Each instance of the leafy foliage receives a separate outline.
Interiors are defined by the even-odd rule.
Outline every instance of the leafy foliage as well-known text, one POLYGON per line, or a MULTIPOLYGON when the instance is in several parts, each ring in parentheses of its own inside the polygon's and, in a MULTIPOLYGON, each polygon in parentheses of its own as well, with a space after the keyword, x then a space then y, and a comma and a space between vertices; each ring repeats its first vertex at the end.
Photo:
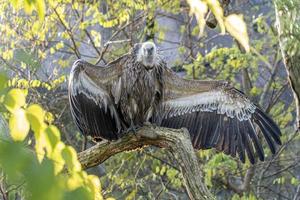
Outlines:
MULTIPOLYGON (((81 166, 77 158, 76 151, 70 146, 64 144, 61 140, 59 131, 54 125, 46 123, 45 118, 46 113, 43 108, 36 104, 27 105, 26 100, 26 90, 16 89, 11 89, 6 93, 3 91, 7 88, 2 87, 1 94, 2 103, 7 109, 9 117, 9 128, 12 141, 5 138, 0 138, 0 166, 10 179, 20 181, 24 181, 25 185, 25 190, 24 195, 29 199, 103 199, 100 190, 100 182, 97 176, 87 174, 81 170, 81 166), (30 127, 34 135, 35 141, 34 147, 35 151, 31 151, 26 145, 30 145, 30 140, 26 140, 30 127), (65 164, 68 170, 68 175, 65 175, 63 171, 65 164)), ((2 78, 1 85, 5 86, 8 82, 6 78, 2 78)))
MULTIPOLYGON (((279 198, 293 198, 293 194, 299 186, 299 136, 293 135, 294 105, 291 100, 277 44, 277 34, 274 30, 274 13, 270 1, 263 9, 256 5, 245 7, 237 3, 232 3, 233 8, 244 15, 243 20, 235 12, 226 14, 221 7, 224 1, 210 0, 194 0, 185 5, 183 1, 156 0, 146 1, 112 0, 98 1, 44 0, 7 1, 1 0, 0 5, 0 35, 6 35, 1 38, 0 55, 1 72, 0 77, 0 120, 9 127, 11 141, 1 133, 0 162, 4 177, 2 184, 11 197, 20 196, 29 199, 87 199, 102 198, 131 199, 186 199, 182 176, 173 160, 169 160, 167 152, 148 147, 137 152, 125 152, 115 156, 89 173, 82 171, 75 154, 84 142, 83 138, 74 127, 68 109, 66 94, 67 75, 74 60, 80 57, 90 62, 104 64, 127 52, 134 43, 143 41, 148 32, 154 33, 154 41, 161 46, 160 54, 166 55, 169 63, 189 78, 202 79, 226 79, 234 82, 236 87, 252 95, 254 101, 261 104, 280 126, 283 132, 282 141, 286 143, 275 157, 270 157, 270 152, 266 150, 267 162, 255 164, 256 172, 252 180, 250 189, 244 192, 241 196, 224 184, 224 180, 228 177, 240 184, 250 165, 243 165, 237 160, 211 150, 199 151, 199 159, 202 164, 207 183, 215 194, 222 199, 269 199, 275 196, 279 198), (215 31, 205 27, 209 9, 217 20, 219 30, 215 31), (154 20, 154 26, 150 28, 146 26, 148 20, 154 20), (225 31, 233 35, 233 42, 225 31), (250 51, 244 53, 239 49, 245 49, 250 51), (270 195, 271 190, 279 193, 270 195), (172 30, 172 24, 176 24, 176 28, 172 30), (196 16, 197 23, 192 17, 196 16), (250 43, 247 35, 251 36, 250 43)), ((278 0, 281 10, 291 15, 286 18, 286 34, 297 34, 297 16, 288 10, 296 10, 297 1, 278 0)), ((298 52, 297 37, 287 41, 291 53, 298 52)))

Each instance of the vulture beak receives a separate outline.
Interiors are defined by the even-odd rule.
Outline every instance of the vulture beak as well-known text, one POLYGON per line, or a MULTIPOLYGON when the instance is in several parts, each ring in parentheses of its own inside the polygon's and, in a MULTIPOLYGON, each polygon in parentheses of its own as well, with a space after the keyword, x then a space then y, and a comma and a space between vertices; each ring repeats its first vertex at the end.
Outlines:
POLYGON ((152 69, 154 66, 155 61, 154 60, 155 54, 154 50, 155 51, 153 46, 146 46, 144 49, 144 55, 145 63, 144 63, 147 69, 152 69))
POLYGON ((157 62, 156 58, 157 56, 156 47, 154 43, 152 42, 143 42, 137 56, 138 57, 138 61, 142 63, 146 69, 146 70, 150 70, 154 67, 156 62, 157 62))

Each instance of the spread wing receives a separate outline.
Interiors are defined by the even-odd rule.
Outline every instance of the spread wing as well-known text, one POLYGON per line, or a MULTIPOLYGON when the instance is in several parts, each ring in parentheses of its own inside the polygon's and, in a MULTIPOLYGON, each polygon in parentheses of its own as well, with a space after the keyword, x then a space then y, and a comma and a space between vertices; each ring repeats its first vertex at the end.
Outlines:
POLYGON ((161 126, 176 128, 186 127, 190 132, 193 145, 196 149, 204 149, 215 148, 233 156, 239 155, 242 162, 245 162, 245 152, 251 163, 255 163, 255 153, 260 160, 264 160, 264 153, 257 130, 260 129, 273 154, 276 150, 276 143, 281 145, 280 137, 281 133, 279 128, 270 117, 266 114, 257 106, 248 99, 242 92, 232 87, 225 81, 203 81, 182 79, 169 69, 167 69, 164 75, 165 89, 164 93, 163 112, 161 126))
POLYGON ((114 103, 114 95, 117 96, 120 89, 116 88, 114 90, 115 94, 111 94, 113 85, 120 85, 113 83, 118 83, 120 74, 122 71, 122 64, 126 59, 126 57, 122 57, 105 67, 95 66, 82 60, 77 60, 73 65, 70 76, 69 83, 69 99, 71 111, 75 123, 81 132, 83 134, 92 136, 93 138, 113 140, 118 138, 118 133, 121 129, 121 120, 114 103))

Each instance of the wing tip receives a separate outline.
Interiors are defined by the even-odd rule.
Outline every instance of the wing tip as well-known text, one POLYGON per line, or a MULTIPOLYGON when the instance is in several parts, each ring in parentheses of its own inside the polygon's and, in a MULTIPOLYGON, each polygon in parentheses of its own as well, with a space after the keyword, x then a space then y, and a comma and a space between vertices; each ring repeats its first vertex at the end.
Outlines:
POLYGON ((275 154, 276 152, 276 146, 274 143, 274 142, 278 145, 282 145, 281 139, 280 137, 282 134, 280 129, 276 123, 265 113, 260 109, 258 107, 257 109, 253 115, 254 122, 258 125, 268 143, 272 153, 275 154))

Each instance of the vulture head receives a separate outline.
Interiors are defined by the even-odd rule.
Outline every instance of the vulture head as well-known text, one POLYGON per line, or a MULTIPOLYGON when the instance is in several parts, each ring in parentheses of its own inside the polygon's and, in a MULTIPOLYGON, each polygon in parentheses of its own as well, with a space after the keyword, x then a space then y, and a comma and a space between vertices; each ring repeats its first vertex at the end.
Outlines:
POLYGON ((152 69, 157 63, 159 59, 158 58, 157 50, 156 45, 152 42, 145 42, 141 44, 140 44, 138 49, 137 50, 137 61, 143 64, 147 70, 152 69))

